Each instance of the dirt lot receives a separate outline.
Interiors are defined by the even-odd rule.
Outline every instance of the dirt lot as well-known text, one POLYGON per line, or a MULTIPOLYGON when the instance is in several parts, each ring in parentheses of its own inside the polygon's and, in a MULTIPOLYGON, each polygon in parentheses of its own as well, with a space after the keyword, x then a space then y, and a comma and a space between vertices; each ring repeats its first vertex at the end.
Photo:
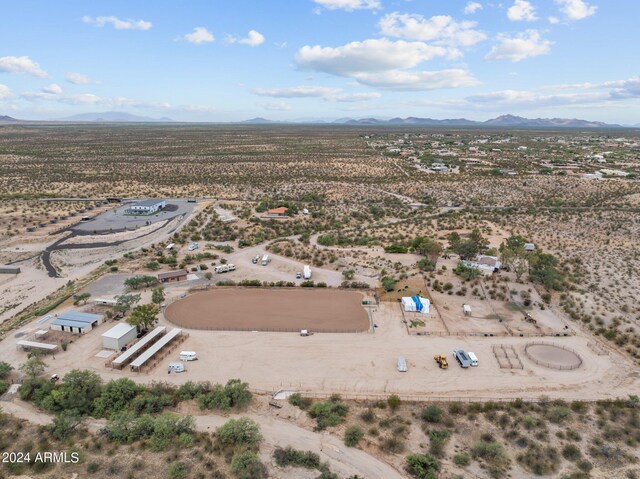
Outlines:
POLYGON ((299 331, 304 328, 314 332, 359 332, 369 330, 369 320, 367 311, 360 305, 364 296, 360 293, 318 289, 306 290, 232 288, 195 293, 168 306, 165 312, 167 319, 179 326, 195 329, 229 330, 284 331, 299 331))

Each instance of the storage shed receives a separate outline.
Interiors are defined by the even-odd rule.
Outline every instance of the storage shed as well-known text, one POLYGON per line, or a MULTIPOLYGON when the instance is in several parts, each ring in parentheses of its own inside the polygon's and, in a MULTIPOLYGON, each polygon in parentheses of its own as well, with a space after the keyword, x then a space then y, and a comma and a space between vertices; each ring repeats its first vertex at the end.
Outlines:
POLYGON ((51 324, 51 330, 64 331, 79 334, 84 334, 100 324, 105 320, 103 315, 85 313, 76 311, 70 311, 59 315, 51 324))
POLYGON ((127 323, 120 323, 102 334, 103 348, 119 351, 125 346, 136 338, 137 334, 137 328, 127 323))

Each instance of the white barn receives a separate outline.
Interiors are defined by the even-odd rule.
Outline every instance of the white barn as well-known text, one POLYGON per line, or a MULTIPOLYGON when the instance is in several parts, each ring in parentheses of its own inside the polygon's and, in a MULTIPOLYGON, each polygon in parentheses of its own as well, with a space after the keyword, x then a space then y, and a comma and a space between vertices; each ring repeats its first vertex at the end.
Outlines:
POLYGON ((156 199, 149 199, 133 205, 129 208, 129 212, 133 213, 144 214, 152 214, 162 209, 166 206, 166 200, 156 199))
POLYGON ((92 314, 76 311, 70 311, 59 315, 51 324, 51 330, 64 331, 79 334, 84 334, 100 324, 104 321, 104 315, 92 314))
POLYGON ((125 346, 136 338, 137 334, 137 328, 125 322, 118 324, 102 334, 103 348, 119 351, 125 346))

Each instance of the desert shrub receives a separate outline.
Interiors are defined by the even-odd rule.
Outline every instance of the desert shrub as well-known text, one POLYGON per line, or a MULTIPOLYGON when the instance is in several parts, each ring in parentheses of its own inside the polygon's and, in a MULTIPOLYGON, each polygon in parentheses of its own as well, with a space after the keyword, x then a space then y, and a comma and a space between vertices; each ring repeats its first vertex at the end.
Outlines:
POLYGON ((311 405, 313 401, 309 398, 305 398, 299 393, 295 393, 288 397, 288 402, 292 405, 298 407, 303 410, 308 409, 311 405))
POLYGON ((365 422, 370 424, 374 422, 375 420, 375 414, 372 409, 369 408, 364 411, 360 414, 360 418, 365 422))
POLYGON ((174 462, 169 466, 167 474, 170 479, 185 479, 188 474, 188 469, 187 465, 181 462, 174 462))
POLYGON ((549 421, 557 424, 561 423, 571 416, 571 411, 568 407, 564 406, 555 406, 547 412, 546 416, 549 421))
POLYGON ((561 461, 558 453, 556 449, 550 446, 542 447, 534 443, 535 444, 530 444, 526 451, 518 455, 517 460, 525 469, 537 475, 548 475, 557 471, 561 461))
POLYGON ((387 398, 387 404, 388 404, 392 411, 394 411, 400 406, 402 401, 401 400, 399 396, 395 394, 393 394, 387 398))
POLYGON ((359 442, 363 438, 364 434, 363 430, 357 425, 353 425, 348 427, 345 431, 344 438, 344 444, 349 447, 355 447, 359 442))
POLYGON ((321 402, 313 404, 310 408, 308 413, 310 417, 316 419, 316 430, 323 430, 330 427, 336 426, 342 422, 348 411, 348 406, 340 401, 329 401, 327 402, 321 402))
POLYGON ((310 469, 321 469, 321 463, 319 455, 311 451, 302 451, 294 449, 291 446, 286 448, 276 448, 273 454, 273 458, 278 466, 283 467, 291 466, 294 467, 300 467, 310 469))
POLYGON ((127 378, 122 378, 110 381, 103 387, 100 395, 94 402, 94 414, 98 417, 107 417, 114 413, 119 412, 129 407, 131 401, 134 399, 141 389, 135 382, 127 378))
POLYGON ((424 409, 421 416, 424 421, 431 423, 437 423, 441 421, 443 414, 443 410, 437 405, 431 405, 424 409))
POLYGON ((232 408, 241 409, 249 405, 253 396, 248 389, 248 384, 240 381, 239 379, 231 379, 223 386, 219 384, 214 385, 209 391, 199 394, 197 398, 200 409, 215 409, 228 410, 232 408))
POLYGON ((400 437, 396 436, 392 436, 384 439, 383 440, 380 445, 381 448, 384 452, 398 454, 404 451, 405 447, 404 441, 400 437))
POLYGON ((216 436, 219 442, 224 445, 236 447, 241 446, 255 447, 261 442, 262 438, 259 425, 254 421, 246 417, 242 417, 238 419, 231 419, 216 430, 216 436))
POLYGON ((263 479, 268 477, 267 470, 263 463, 260 460, 256 453, 249 451, 245 451, 234 455, 230 465, 231 472, 239 479, 263 479))
POLYGON ((484 437, 472 446, 471 452, 474 458, 484 460, 489 467, 489 471, 493 477, 502 477, 504 470, 509 463, 509 459, 505 451, 503 446, 492 438, 484 437))
POLYGON ((465 452, 466 453, 461 453, 454 455, 453 460, 455 464, 459 466, 464 467, 468 466, 471 462, 471 458, 469 454, 465 452))
POLYGON ((13 365, 12 367, 9 363, 2 361, 0 361, 0 379, 4 379, 10 374, 13 369, 13 365))
POLYGON ((437 479, 440 466, 438 459, 429 454, 412 454, 406 457, 407 464, 406 469, 409 474, 419 479, 437 479))
POLYGON ((444 430, 433 430, 429 432, 430 444, 430 453, 435 456, 442 456, 444 451, 444 447, 449 435, 448 431, 444 430))
POLYGON ((568 444, 563 447, 562 452, 562 456, 566 459, 570 461, 575 461, 579 459, 582 455, 580 449, 576 446, 572 444, 568 444))

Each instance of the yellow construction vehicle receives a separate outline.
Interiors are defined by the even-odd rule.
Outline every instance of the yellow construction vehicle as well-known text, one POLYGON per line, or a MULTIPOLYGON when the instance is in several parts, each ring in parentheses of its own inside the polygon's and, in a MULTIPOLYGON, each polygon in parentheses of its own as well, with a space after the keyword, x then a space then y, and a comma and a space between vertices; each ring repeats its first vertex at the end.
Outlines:
POLYGON ((436 355, 437 356, 434 356, 435 361, 436 361, 441 369, 447 369, 448 367, 448 363, 445 355, 436 355))

